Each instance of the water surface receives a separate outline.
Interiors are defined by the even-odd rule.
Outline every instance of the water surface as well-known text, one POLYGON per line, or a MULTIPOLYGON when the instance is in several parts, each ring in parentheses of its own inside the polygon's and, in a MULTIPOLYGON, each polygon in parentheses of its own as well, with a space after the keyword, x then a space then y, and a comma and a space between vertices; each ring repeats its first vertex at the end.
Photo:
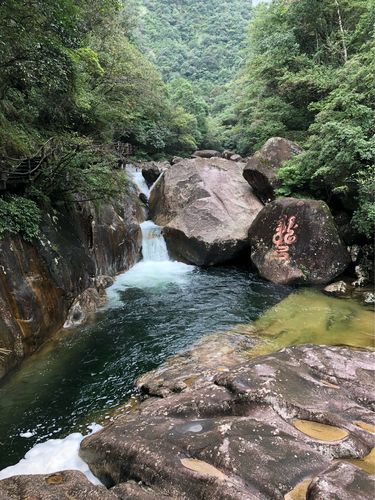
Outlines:
POLYGON ((63 437, 75 431, 81 431, 84 424, 98 420, 98 416, 126 401, 134 392, 134 381, 137 376, 159 365, 170 356, 192 345, 197 339, 209 333, 228 329, 235 325, 254 321, 264 311, 288 295, 290 289, 261 281, 244 269, 224 268, 201 270, 178 263, 160 261, 155 263, 143 262, 119 278, 115 286, 109 290, 109 305, 98 313, 93 324, 62 333, 58 339, 47 343, 42 350, 27 360, 18 372, 11 375, 0 388, 0 469, 15 463, 36 443, 50 438, 63 437))

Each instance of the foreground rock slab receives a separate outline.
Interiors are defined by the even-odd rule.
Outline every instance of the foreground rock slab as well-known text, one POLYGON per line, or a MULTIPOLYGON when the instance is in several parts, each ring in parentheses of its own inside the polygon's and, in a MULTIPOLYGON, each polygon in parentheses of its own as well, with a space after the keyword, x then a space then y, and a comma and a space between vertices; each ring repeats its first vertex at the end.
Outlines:
POLYGON ((277 170, 282 166, 285 161, 289 160, 294 156, 302 152, 301 148, 296 144, 286 139, 279 137, 273 137, 268 140, 259 151, 254 154, 248 161, 243 173, 244 176, 257 195, 264 203, 269 202, 275 199, 275 191, 281 184, 277 176, 277 170))
MULTIPOLYGON (((290 347, 274 354, 246 360, 238 353, 239 364, 232 366, 225 362, 221 365, 216 358, 217 371, 213 374, 213 366, 198 366, 189 372, 184 387, 181 383, 185 368, 180 357, 152 373, 160 388, 167 387, 163 398, 150 398, 140 405, 136 412, 121 416, 105 429, 82 441, 80 454, 97 476, 109 487, 134 479, 151 488, 156 497, 166 495, 172 498, 200 499, 282 499, 303 480, 308 480, 315 495, 308 498, 332 498, 319 496, 326 473, 328 482, 336 481, 332 468, 333 461, 360 458, 368 455, 375 445, 375 436, 371 431, 375 423, 375 397, 373 385, 375 355, 371 352, 335 347, 307 346, 290 347), (174 390, 171 384, 172 378, 178 383, 174 390), (325 430, 319 435, 319 426, 325 430)), ((360 481, 364 499, 373 498, 367 494, 372 484, 367 473, 350 464, 357 474, 339 486, 349 495, 354 482, 360 481)), ((206 350, 201 344, 198 358, 203 362, 206 350)), ((237 353, 237 341, 232 338, 232 347, 237 353)), ((150 380, 143 378, 143 384, 150 384, 150 380)))
POLYGON ((173 258, 197 265, 212 265, 221 263, 235 258, 248 247, 248 232, 252 222, 263 206, 255 196, 243 177, 241 168, 234 162, 218 158, 205 159, 197 158, 182 161, 165 172, 152 189, 150 197, 150 209, 152 218, 158 225, 165 226, 164 234, 170 254, 173 258))
POLYGON ((261 276, 275 283, 284 284, 307 284, 311 285, 326 284, 345 271, 350 262, 350 256, 340 237, 332 216, 328 207, 323 201, 291 198, 280 198, 265 206, 259 214, 250 228, 251 258, 261 276))
POLYGON ((46 475, 32 475, 16 476, 0 481, 0 500, 19 500, 21 499, 34 500, 115 500, 117 496, 110 492, 103 486, 94 486, 81 472, 75 471, 64 471, 46 475))

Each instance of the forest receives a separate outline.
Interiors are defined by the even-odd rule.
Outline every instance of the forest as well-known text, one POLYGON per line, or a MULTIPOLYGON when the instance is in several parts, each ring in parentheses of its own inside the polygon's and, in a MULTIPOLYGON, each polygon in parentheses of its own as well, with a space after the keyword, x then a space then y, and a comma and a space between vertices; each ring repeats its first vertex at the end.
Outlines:
POLYGON ((124 188, 126 180, 122 172, 114 170, 120 149, 129 145, 136 158, 160 158, 175 155, 189 156, 196 148, 230 148, 246 156, 252 155, 270 136, 282 136, 298 142, 305 152, 287 163, 279 173, 283 184, 278 194, 318 197, 339 208, 343 207, 351 214, 353 227, 366 237, 371 235, 375 214, 373 202, 375 142, 374 136, 375 70, 374 26, 375 8, 373 0, 273 0, 253 8, 250 0, 169 1, 127 0, 82 1, 78 3, 72 0, 40 1, 4 0, 0 6, 0 168, 4 177, 26 159, 38 157, 41 151, 49 159, 37 181, 20 192, 4 191, 0 198, 0 232, 20 232, 29 239, 37 234, 38 211, 59 202, 73 202, 77 194, 93 200, 108 199, 124 188))

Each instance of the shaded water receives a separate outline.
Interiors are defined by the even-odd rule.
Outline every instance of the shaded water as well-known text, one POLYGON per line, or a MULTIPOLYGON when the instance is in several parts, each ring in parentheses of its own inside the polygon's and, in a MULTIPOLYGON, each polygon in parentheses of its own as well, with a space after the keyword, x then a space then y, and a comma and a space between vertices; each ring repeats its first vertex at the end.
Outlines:
POLYGON ((16 462, 36 443, 54 437, 60 437, 81 429, 85 424, 96 420, 107 411, 126 401, 134 391, 133 383, 137 376, 159 365, 168 357, 190 346, 193 342, 207 333, 226 330, 235 325, 253 321, 263 312, 287 296, 290 289, 266 283, 241 269, 227 268, 200 270, 181 263, 162 262, 141 262, 130 271, 119 278, 115 286, 110 289, 108 306, 97 314, 94 323, 61 334, 57 340, 49 342, 44 348, 26 361, 20 370, 12 375, 0 388, 0 469, 16 462), (20 437, 21 433, 25 434, 30 438, 20 437))

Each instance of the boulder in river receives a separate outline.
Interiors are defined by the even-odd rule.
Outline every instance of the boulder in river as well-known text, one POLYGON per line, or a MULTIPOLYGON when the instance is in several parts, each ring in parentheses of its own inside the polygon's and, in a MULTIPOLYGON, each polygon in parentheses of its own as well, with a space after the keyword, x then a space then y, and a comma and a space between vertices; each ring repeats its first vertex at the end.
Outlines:
POLYGON ((264 207, 258 215, 250 228, 251 252, 251 258, 261 276, 270 281, 281 284, 305 284, 314 285, 327 284, 344 271, 350 263, 350 257, 346 247, 342 242, 332 216, 328 207, 323 201, 291 198, 279 198, 264 207))
POLYGON ((280 186, 280 182, 276 175, 277 171, 285 161, 302 152, 301 148, 296 144, 286 139, 279 137, 273 137, 268 140, 261 149, 252 156, 248 161, 243 173, 245 178, 254 190, 258 197, 265 203, 275 199, 275 189, 280 186))
POLYGON ((158 225, 165 226, 163 231, 169 252, 173 258, 198 265, 213 265, 234 259, 249 246, 248 239, 248 232, 252 222, 263 206, 249 187, 242 175, 242 171, 236 163, 224 159, 216 158, 207 159, 197 158, 182 161, 165 172, 152 189, 150 197, 150 210, 152 218, 158 225))
POLYGON ((192 154, 192 158, 205 158, 207 159, 215 157, 221 157, 221 153, 219 151, 213 150, 197 150, 192 154))
POLYGON ((152 186, 163 172, 169 169, 170 165, 167 161, 163 162, 149 161, 151 162, 146 162, 142 164, 142 174, 148 186, 152 186))

